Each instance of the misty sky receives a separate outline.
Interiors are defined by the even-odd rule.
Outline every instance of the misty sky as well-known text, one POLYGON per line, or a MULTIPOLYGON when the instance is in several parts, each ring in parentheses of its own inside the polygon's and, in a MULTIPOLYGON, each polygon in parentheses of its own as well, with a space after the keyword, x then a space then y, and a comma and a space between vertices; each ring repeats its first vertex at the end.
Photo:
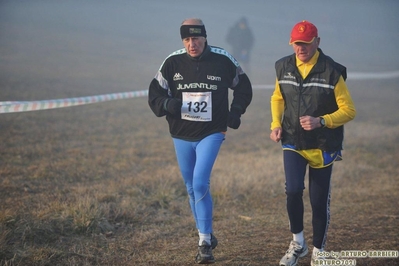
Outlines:
POLYGON ((165 57, 175 50, 182 48, 179 32, 179 26, 183 19, 190 17, 198 17, 203 19, 207 30, 209 44, 231 49, 225 42, 226 31, 242 16, 246 16, 256 38, 251 67, 251 78, 254 84, 274 84, 274 61, 293 52, 288 44, 289 36, 292 26, 303 19, 309 20, 318 27, 323 51, 348 68, 348 72, 378 72, 399 70, 399 58, 396 47, 399 42, 399 1, 395 0, 348 0, 326 1, 319 0, 307 1, 281 1, 251 0, 247 1, 221 0, 183 1, 177 0, 87 1, 68 0, 62 1, 39 0, 1 0, 0 5, 0 77, 8 77, 17 79, 49 81, 74 85, 84 85, 90 93, 97 90, 125 91, 146 89, 165 57))

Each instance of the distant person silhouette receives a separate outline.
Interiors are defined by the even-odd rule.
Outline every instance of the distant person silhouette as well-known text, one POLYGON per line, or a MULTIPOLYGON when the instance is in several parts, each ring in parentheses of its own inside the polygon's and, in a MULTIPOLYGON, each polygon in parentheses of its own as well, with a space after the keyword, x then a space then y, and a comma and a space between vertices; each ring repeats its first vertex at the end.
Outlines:
POLYGON ((251 51, 253 47, 254 43, 254 36, 252 31, 249 27, 247 19, 244 17, 242 17, 230 28, 227 34, 226 38, 226 42, 231 46, 233 55, 243 67, 246 72, 249 73, 251 51))

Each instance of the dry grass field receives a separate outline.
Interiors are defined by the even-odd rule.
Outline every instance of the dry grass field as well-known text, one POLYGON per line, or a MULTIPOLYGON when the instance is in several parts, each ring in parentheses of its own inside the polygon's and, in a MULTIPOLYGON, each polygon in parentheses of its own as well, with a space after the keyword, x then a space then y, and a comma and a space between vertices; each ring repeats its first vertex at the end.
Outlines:
MULTIPOLYGON (((0 115, 0 266, 72 266, 193 265, 198 241, 184 185, 178 170, 172 143, 165 119, 155 117, 148 106, 146 98, 134 98, 68 108, 0 115)), ((185 0, 165 1, 160 0, 142 1, 45 1, 1 0, 0 5, 0 101, 28 101, 77 97, 146 89, 163 59, 171 52, 182 47, 178 33, 178 26, 185 17, 194 16, 204 18, 210 44, 230 49, 223 39, 227 30, 240 16, 247 15, 256 38, 250 75, 253 84, 272 84, 274 80, 273 62, 292 51, 288 44, 288 35, 294 23, 308 18, 318 26, 322 40, 321 49, 354 72, 379 72, 399 70, 397 50, 398 1, 302 1, 294 6, 288 1, 250 1, 227 0, 194 2, 185 0)), ((358 111, 357 117, 345 127, 344 160, 334 165, 332 184, 331 222, 326 251, 368 251, 399 250, 399 144, 398 79, 354 80, 349 79, 348 84, 358 111)), ((213 252, 218 265, 277 265, 287 248, 291 238, 285 206, 284 181, 281 146, 269 140, 271 90, 255 90, 253 100, 238 130, 229 130, 212 173, 211 190, 214 202, 214 229, 220 245, 213 252)), ((357 265, 384 266, 399 265, 399 258, 355 258, 357 265)), ((305 193, 305 233, 307 241, 311 244, 311 212, 306 188, 305 193)), ((299 266, 310 265, 310 254, 300 260, 299 266)))
MULTIPOLYGON (((190 212, 186 192, 177 167, 171 139, 164 119, 155 117, 151 112, 144 97, 69 108, 0 115, 0 265, 192 265, 196 251, 197 235, 190 212)), ((331 217, 327 251, 363 250, 399 250, 399 213, 398 206, 399 172, 398 168, 399 144, 398 80, 370 80, 366 81, 347 81, 358 111, 357 118, 346 126, 344 161, 334 164, 331 217)), ((281 146, 269 140, 270 110, 270 90, 256 90, 253 102, 244 116, 239 131, 229 130, 214 168, 211 185, 214 202, 214 228, 220 244, 213 252, 218 265, 277 265, 291 238, 286 214, 281 146)), ((4 100, 20 100, 33 98, 24 87, 40 86, 40 94, 33 95, 36 100, 69 97, 63 89, 55 90, 52 84, 1 77, 0 86, 4 100)), ((356 258, 357 265, 399 265, 398 258, 356 258)), ((308 243, 311 243, 310 207, 305 189, 305 232, 308 243)), ((309 255, 300 261, 299 265, 310 265, 309 255)))

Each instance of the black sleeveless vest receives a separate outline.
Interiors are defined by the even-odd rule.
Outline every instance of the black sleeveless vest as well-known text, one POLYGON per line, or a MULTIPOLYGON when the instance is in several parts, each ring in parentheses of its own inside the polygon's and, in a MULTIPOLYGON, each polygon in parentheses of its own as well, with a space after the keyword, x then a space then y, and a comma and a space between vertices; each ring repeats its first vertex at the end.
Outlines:
POLYGON ((282 58, 275 63, 276 73, 285 105, 284 114, 282 124, 283 129, 282 142, 283 145, 294 145, 298 150, 315 149, 317 148, 326 151, 335 151, 342 150, 343 134, 344 130, 342 126, 332 129, 326 127, 308 131, 303 130, 299 122, 299 117, 307 115, 317 117, 332 113, 338 109, 334 93, 334 89, 341 75, 346 81, 346 68, 327 56, 319 49, 320 54, 317 62, 304 80, 296 67, 296 58, 295 54, 282 58))

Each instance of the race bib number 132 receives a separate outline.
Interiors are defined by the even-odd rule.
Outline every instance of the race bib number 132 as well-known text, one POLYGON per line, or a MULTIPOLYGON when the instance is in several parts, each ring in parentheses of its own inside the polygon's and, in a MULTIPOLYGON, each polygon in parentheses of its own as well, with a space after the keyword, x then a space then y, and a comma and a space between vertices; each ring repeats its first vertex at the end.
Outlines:
POLYGON ((182 107, 181 114, 181 118, 185 120, 205 122, 212 121, 212 96, 211 92, 183 92, 182 97, 183 102, 182 107))

